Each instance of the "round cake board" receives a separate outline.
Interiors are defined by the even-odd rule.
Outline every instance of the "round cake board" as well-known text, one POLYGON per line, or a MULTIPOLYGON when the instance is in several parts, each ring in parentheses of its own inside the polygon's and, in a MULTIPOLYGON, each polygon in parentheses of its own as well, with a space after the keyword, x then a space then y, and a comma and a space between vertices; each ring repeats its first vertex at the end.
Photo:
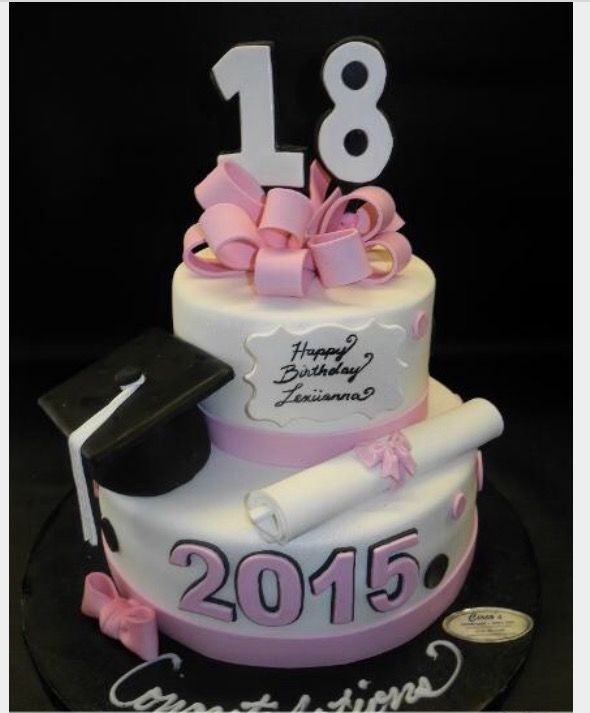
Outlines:
POLYGON ((95 570, 108 571, 101 549, 83 544, 74 493, 67 496, 47 520, 32 551, 24 581, 22 599, 24 636, 40 677, 58 707, 71 710, 184 710, 249 711, 338 710, 433 710, 483 710, 502 694, 525 660, 534 635, 534 629, 523 637, 502 643, 478 643, 452 637, 442 627, 446 615, 472 606, 503 607, 523 612, 536 619, 539 609, 539 578, 533 551, 524 527, 512 507, 488 482, 478 499, 480 528, 474 563, 462 590, 450 609, 414 640, 390 652, 353 664, 311 669, 276 669, 249 667, 217 662, 192 651, 160 634, 160 659, 146 665, 120 643, 101 634, 96 621, 79 613, 85 574, 95 570))

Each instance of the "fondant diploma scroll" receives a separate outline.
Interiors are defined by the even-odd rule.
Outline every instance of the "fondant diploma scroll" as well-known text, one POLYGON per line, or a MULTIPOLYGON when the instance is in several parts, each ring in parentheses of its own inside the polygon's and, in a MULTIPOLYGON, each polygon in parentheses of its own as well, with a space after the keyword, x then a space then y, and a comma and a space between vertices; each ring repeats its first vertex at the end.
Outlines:
POLYGON ((448 412, 409 427, 385 438, 358 446, 353 450, 295 474, 283 480, 248 494, 245 503, 249 517, 265 540, 283 544, 316 527, 328 520, 389 488, 400 486, 405 479, 420 476, 449 462, 499 436, 503 430, 503 420, 495 406, 483 399, 474 399, 448 412))

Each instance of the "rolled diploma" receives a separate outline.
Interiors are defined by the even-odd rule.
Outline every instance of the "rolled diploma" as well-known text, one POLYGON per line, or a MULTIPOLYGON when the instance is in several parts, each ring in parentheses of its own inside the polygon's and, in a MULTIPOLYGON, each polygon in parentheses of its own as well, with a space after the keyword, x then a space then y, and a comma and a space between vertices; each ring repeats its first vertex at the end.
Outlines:
MULTIPOLYGON (((245 504, 249 517, 267 542, 285 543, 341 513, 389 488, 391 484, 390 479, 381 477, 381 462, 372 468, 366 467, 352 450, 263 488, 249 493, 246 497, 245 504)), ((497 408, 487 400, 476 398, 440 415, 401 430, 411 445, 411 453, 416 465, 414 477, 418 477, 434 468, 439 467, 499 436, 503 430, 503 420, 497 408)))

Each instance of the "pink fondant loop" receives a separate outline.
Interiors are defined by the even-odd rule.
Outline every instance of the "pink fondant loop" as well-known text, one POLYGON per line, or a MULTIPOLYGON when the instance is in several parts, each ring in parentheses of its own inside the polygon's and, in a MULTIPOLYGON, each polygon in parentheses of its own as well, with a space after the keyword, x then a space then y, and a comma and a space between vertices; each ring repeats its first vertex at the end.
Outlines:
POLYGON ((363 242, 356 228, 352 228, 329 233, 316 235, 309 238, 308 245, 313 257, 317 272, 325 287, 335 287, 360 281, 371 274, 371 268, 363 242))
POLYGON ((206 210, 201 218, 200 226, 207 239, 209 247, 217 257, 220 263, 234 270, 248 270, 252 268, 257 251, 262 244, 255 225, 244 210, 232 204, 217 204, 206 210))
POLYGON ((196 199, 202 208, 206 209, 218 203, 232 203, 242 208, 250 217, 254 221, 258 221, 261 215, 264 204, 265 195, 263 189, 249 173, 235 162, 225 161, 220 164, 202 181, 194 189, 196 199))
POLYGON ((273 296, 305 296, 315 275, 325 288, 354 284, 376 285, 390 280, 406 266, 411 257, 411 246, 398 231, 404 223, 396 211, 395 204, 388 192, 378 186, 364 186, 345 196, 337 189, 327 196, 331 177, 317 161, 312 162, 309 178, 309 197, 291 189, 273 188, 266 194, 253 177, 244 169, 228 160, 216 167, 195 189, 195 194, 204 211, 198 224, 189 228, 184 238, 183 260, 190 270, 203 277, 224 277, 253 271, 253 285, 257 294, 273 296), (373 270, 368 253, 379 248, 390 255, 390 268, 373 270), (352 201, 362 203, 356 212, 346 212, 352 201), (212 257, 205 257, 200 253, 207 247, 212 257))
POLYGON ((131 651, 146 660, 152 660, 158 656, 158 633, 155 612, 150 606, 120 595, 112 579, 107 575, 101 572, 92 572, 86 576, 84 587, 81 609, 86 616, 98 619, 101 632, 110 637, 119 640, 131 651))
POLYGON ((278 188, 274 188, 269 191, 259 227, 260 232, 267 246, 279 248, 300 247, 304 244, 306 227, 311 217, 312 211, 311 201, 304 195, 293 190, 278 188))
POLYGON ((207 248, 207 243, 199 224, 195 224, 187 230, 184 237, 183 250, 183 262, 195 273, 204 277, 226 277, 242 273, 226 267, 217 261, 205 259, 198 253, 207 248))
POLYGON ((257 253, 254 271, 254 279, 258 294, 264 295, 287 296, 303 296, 309 287, 313 274, 311 270, 312 265, 308 251, 304 250, 283 250, 271 248, 261 248, 257 253))
POLYGON ((372 269, 370 274, 363 280, 364 284, 382 284, 388 281, 394 276, 403 270, 410 261, 412 254, 411 246, 405 237, 400 233, 383 233, 366 243, 367 252, 369 253, 377 248, 380 248, 388 253, 390 261, 390 268, 386 270, 372 269))
POLYGON ((390 194, 382 188, 375 186, 367 186, 358 189, 340 198, 332 204, 322 220, 321 227, 322 232, 333 230, 344 221, 350 221, 350 213, 344 212, 351 201, 362 201, 363 205, 358 210, 355 215, 355 225, 365 241, 369 240, 390 225, 396 213, 395 204, 390 194))

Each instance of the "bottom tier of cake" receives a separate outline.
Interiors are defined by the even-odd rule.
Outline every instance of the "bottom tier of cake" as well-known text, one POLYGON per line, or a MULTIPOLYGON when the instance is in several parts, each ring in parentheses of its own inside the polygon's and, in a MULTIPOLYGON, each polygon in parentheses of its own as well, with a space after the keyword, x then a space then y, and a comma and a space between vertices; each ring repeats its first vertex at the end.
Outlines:
MULTIPOLYGON (((191 482, 163 496, 142 498, 118 495, 101 487, 99 495, 103 524, 103 540, 109 566, 121 592, 147 603, 156 610, 160 630, 196 651, 220 660, 242 664, 275 667, 303 667, 342 664, 379 654, 416 636, 450 605, 462 586, 472 560, 477 530, 476 496, 481 480, 481 463, 475 450, 436 470, 411 478, 399 489, 386 491, 284 544, 267 545, 249 519, 244 504, 246 493, 291 475, 297 469, 266 466, 237 459, 215 448, 206 466, 191 482)), ((459 405, 458 397, 433 379, 429 391, 429 418, 459 405)))

